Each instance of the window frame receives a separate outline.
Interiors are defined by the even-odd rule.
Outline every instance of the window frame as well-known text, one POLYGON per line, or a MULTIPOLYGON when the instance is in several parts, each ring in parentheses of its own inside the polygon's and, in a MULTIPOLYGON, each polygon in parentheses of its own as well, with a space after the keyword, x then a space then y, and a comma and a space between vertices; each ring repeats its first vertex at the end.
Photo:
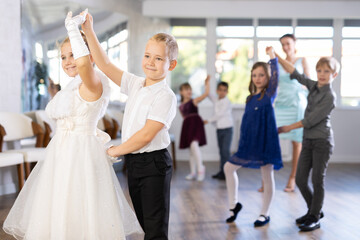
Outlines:
MULTIPOLYGON (((198 40, 205 41, 205 49, 209 48, 208 47, 208 29, 206 24, 207 20, 208 19, 201 19, 203 18, 197 19, 176 18, 172 18, 171 20, 170 18, 170 33, 172 32, 172 28, 175 27, 204 27, 205 33, 205 35, 198 35, 193 36, 183 35, 174 35, 177 41, 180 40, 198 40)), ((171 83, 173 76, 172 72, 169 76, 170 83, 170 87, 174 92, 177 95, 178 101, 180 98, 178 89, 173 89, 172 83, 171 83)), ((205 56, 205 60, 204 67, 206 71, 208 64, 209 60, 209 56, 206 51, 205 56)), ((198 90, 197 88, 195 92, 198 90)), ((194 95, 194 90, 193 93, 194 95)))
MULTIPOLYGON (((344 24, 344 19, 302 19, 299 18, 295 19, 291 19, 292 28, 294 34, 296 26, 304 26, 302 25, 311 26, 329 26, 329 23, 331 23, 333 28, 333 37, 321 37, 311 38, 305 37, 303 38, 299 37, 298 40, 307 40, 328 39, 333 41, 333 56, 339 61, 341 61, 341 56, 342 42, 343 38, 341 34, 342 28, 344 24)), ((333 83, 333 88, 337 95, 337 108, 352 109, 356 110, 360 108, 356 106, 349 106, 342 104, 341 99, 342 98, 340 90, 341 86, 341 71, 339 75, 333 83)), ((255 35, 252 39, 254 40, 254 62, 258 61, 258 41, 269 40, 274 40, 278 41, 278 38, 258 37, 256 35, 256 28, 259 24, 259 18, 253 18, 253 25, 255 28, 255 35)), ((216 44, 217 39, 227 38, 225 37, 218 37, 215 30, 215 34, 208 34, 214 31, 208 27, 213 27, 213 25, 206 24, 208 29, 207 30, 207 40, 212 44, 216 44)), ((215 73, 215 64, 211 62, 206 66, 210 66, 209 72, 215 73)), ((213 60, 216 58, 213 56, 207 56, 207 60, 213 60)), ((230 37, 233 38, 245 39, 248 37, 230 37)), ((241 108, 245 105, 233 103, 241 108)), ((214 18, 208 18, 207 21, 214 21, 214 18)), ((215 18, 215 21, 217 21, 221 18, 215 18)), ((360 19, 356 19, 356 20, 360 22, 360 19)))

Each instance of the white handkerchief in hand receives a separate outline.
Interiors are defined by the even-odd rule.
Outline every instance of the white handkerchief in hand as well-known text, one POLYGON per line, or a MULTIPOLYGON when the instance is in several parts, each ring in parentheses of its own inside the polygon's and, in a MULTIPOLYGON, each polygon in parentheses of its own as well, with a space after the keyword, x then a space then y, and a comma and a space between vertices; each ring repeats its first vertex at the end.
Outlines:
POLYGON ((80 14, 74 17, 72 17, 72 13, 73 12, 69 11, 65 20, 65 27, 69 30, 68 28, 74 25, 77 26, 78 26, 84 23, 86 19, 86 16, 88 12, 88 9, 85 9, 83 12, 83 14, 80 14))
MULTIPOLYGON (((106 133, 105 132, 100 130, 101 129, 96 129, 96 135, 100 141, 101 142, 104 144, 105 151, 106 151, 113 146, 110 142, 111 141, 111 137, 106 133)), ((107 154, 108 159, 113 163, 119 162, 122 160, 116 157, 113 157, 107 154)))

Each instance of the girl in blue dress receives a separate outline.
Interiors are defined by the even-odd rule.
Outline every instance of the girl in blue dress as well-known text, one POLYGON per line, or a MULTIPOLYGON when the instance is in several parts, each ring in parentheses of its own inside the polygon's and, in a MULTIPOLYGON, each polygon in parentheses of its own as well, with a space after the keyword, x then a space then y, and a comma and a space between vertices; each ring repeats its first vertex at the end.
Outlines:
POLYGON ((276 91, 278 83, 278 63, 273 47, 266 47, 266 53, 271 57, 269 64, 262 62, 255 63, 251 71, 251 79, 249 87, 250 94, 247 99, 245 110, 241 125, 241 130, 238 150, 227 162, 224 167, 228 196, 230 210, 233 214, 225 221, 229 223, 235 221, 238 213, 242 207, 238 200, 238 177, 236 172, 240 167, 255 168, 260 168, 264 187, 263 203, 259 218, 254 223, 255 227, 266 225, 270 221, 269 210, 272 201, 274 197, 275 187, 274 175, 273 171, 283 167, 278 134, 275 119, 273 105, 276 95, 276 91))

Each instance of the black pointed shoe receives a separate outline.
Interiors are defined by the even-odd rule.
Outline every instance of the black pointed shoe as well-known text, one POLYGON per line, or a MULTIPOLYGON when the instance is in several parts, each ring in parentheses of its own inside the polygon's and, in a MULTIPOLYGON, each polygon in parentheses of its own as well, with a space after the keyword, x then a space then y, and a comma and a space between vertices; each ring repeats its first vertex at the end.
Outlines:
POLYGON ((213 175, 212 174, 212 178, 221 180, 225 180, 225 174, 222 172, 218 172, 217 174, 213 175))
POLYGON ((238 214, 242 208, 242 204, 238 202, 235 207, 236 208, 232 209, 229 210, 233 212, 233 216, 230 217, 226 219, 227 224, 228 223, 231 223, 235 221, 238 214))
MULTIPOLYGON (((296 224, 304 224, 310 213, 309 212, 307 213, 303 216, 296 219, 296 224)), ((319 217, 320 219, 324 217, 324 215, 323 211, 321 211, 319 217)))
POLYGON ((270 216, 261 215, 259 216, 264 218, 264 221, 262 221, 258 219, 254 222, 254 226, 256 227, 260 227, 265 225, 269 223, 270 219, 270 216))
POLYGON ((320 228, 320 223, 318 218, 313 215, 309 215, 304 223, 299 226, 300 230, 301 231, 305 232, 312 231, 316 229, 320 228))

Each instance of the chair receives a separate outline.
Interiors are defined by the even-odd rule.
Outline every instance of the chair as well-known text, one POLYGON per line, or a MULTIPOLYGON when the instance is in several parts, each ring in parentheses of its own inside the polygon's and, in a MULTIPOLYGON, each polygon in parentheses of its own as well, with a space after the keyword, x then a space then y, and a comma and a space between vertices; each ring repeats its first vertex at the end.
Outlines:
POLYGON ((0 167, 17 166, 18 179, 19 185, 19 191, 21 190, 24 184, 24 158, 22 154, 18 153, 3 153, 2 150, 4 136, 6 135, 6 131, 2 125, 0 125, 0 167))
POLYGON ((113 125, 113 121, 115 121, 109 115, 105 114, 105 116, 101 119, 99 121, 97 127, 101 130, 107 133, 108 133, 112 140, 111 139, 110 144, 115 145, 113 146, 121 144, 121 139, 119 138, 117 138, 117 133, 119 126, 120 125, 113 125))
POLYGON ((44 135, 43 146, 41 147, 47 147, 48 144, 53 136, 54 136, 56 127, 56 122, 52 119, 48 117, 45 111, 46 110, 37 110, 39 111, 35 111, 35 118, 37 123, 41 126, 44 131, 44 135))
MULTIPOLYGON (((33 138, 29 138, 20 140, 20 144, 22 148, 25 147, 25 148, 34 147, 36 144, 36 139, 34 136, 33 138)), ((33 122, 37 123, 35 112, 37 111, 33 110, 35 111, 24 112, 23 114, 31 118, 33 122)))
POLYGON ((119 126, 117 122, 112 118, 111 117, 110 115, 106 114, 105 115, 102 119, 104 124, 105 129, 104 131, 108 133, 110 135, 111 139, 116 139, 117 137, 117 132, 119 128, 119 126))
POLYGON ((44 132, 40 126, 40 125, 32 121, 32 119, 28 117, 23 114, 6 112, 0 112, 0 123, 5 129, 7 134, 2 141, 7 142, 14 142, 19 141, 23 139, 32 137, 36 137, 36 142, 35 147, 15 149, 5 151, 4 153, 21 153, 23 156, 25 164, 25 179, 30 175, 31 169, 30 163, 34 163, 38 161, 44 160, 45 154, 45 148, 43 148, 44 132))
POLYGON ((108 109, 107 111, 107 115, 112 119, 114 128, 117 128, 114 130, 117 136, 119 130, 121 132, 122 123, 124 114, 122 111, 113 109, 108 109))

